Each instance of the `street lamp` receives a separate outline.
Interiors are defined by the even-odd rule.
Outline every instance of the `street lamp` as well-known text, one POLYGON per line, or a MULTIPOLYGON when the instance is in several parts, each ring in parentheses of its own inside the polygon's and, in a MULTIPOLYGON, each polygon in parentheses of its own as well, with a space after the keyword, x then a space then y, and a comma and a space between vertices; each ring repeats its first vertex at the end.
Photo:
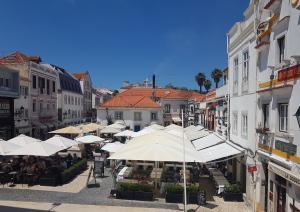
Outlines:
POLYGON ((300 127, 300 105, 294 116, 296 116, 296 118, 298 123, 299 129, 300 127))

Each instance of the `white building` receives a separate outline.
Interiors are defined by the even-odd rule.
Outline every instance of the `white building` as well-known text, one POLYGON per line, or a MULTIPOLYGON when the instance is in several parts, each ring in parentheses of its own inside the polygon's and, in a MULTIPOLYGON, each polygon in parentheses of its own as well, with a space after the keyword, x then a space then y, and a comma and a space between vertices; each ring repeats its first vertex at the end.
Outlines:
POLYGON ((57 94, 57 102, 58 120, 60 125, 63 126, 78 124, 82 122, 83 106, 83 96, 79 80, 76 78, 69 72, 62 68, 52 65, 48 65, 55 69, 58 73, 57 94))
POLYGON ((255 23, 254 4, 252 0, 250 3, 244 14, 244 20, 236 23, 234 25, 227 34, 228 70, 230 101, 229 113, 230 121, 230 125, 229 140, 245 149, 245 156, 232 160, 229 164, 229 172, 231 172, 234 180, 240 183, 246 193, 246 202, 253 203, 253 192, 254 188, 252 182, 252 175, 247 172, 247 167, 256 164, 254 159, 256 147, 255 142, 256 136, 255 131, 256 97, 256 51, 254 47, 256 46, 255 37, 255 23))
POLYGON ((111 98, 113 93, 113 92, 108 89, 102 88, 93 88, 92 91, 92 117, 93 121, 96 121, 97 119, 97 106, 107 100, 111 98))
POLYGON ((83 121, 89 121, 89 123, 92 119, 92 81, 90 77, 90 75, 88 71, 80 73, 75 73, 73 74, 80 82, 81 89, 83 94, 83 111, 82 115, 83 121))
POLYGON ((256 4, 257 18, 257 32, 256 49, 258 53, 257 64, 257 92, 258 96, 257 103, 257 118, 256 122, 258 157, 258 167, 256 193, 256 205, 257 211, 300 211, 300 126, 295 115, 299 111, 300 101, 300 97, 299 93, 300 89, 300 27, 299 23, 300 11, 300 5, 298 1, 289 1, 285 0, 279 1, 261 0, 256 4))

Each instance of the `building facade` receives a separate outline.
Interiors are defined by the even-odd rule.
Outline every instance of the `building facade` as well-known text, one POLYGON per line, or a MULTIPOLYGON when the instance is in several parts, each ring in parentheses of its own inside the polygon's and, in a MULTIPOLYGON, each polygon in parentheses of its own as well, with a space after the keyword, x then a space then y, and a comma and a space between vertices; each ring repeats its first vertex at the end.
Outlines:
POLYGON ((14 99, 18 98, 19 96, 19 72, 15 70, 9 68, 1 64, 0 67, 0 138, 4 140, 7 140, 13 137, 15 133, 14 110, 14 99))
POLYGON ((300 31, 299 21, 300 13, 300 5, 298 1, 278 1, 260 0, 255 6, 257 13, 257 27, 256 44, 255 48, 258 54, 257 61, 257 101, 256 108, 257 112, 256 129, 256 138, 258 154, 257 161, 258 170, 256 182, 256 211, 300 211, 300 126, 296 116, 300 114, 300 98, 299 94, 300 88, 300 41, 299 43, 300 31))
POLYGON ((80 83, 81 88, 83 95, 83 112, 82 117, 84 122, 91 122, 92 120, 92 80, 91 80, 89 72, 85 71, 87 72, 77 73, 72 74, 80 81, 80 83))

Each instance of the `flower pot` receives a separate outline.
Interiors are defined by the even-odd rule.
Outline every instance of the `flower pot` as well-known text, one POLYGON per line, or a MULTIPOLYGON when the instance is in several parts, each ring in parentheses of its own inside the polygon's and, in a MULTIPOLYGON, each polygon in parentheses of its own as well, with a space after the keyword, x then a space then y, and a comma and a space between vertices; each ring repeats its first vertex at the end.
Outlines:
POLYGON ((134 195, 134 199, 136 200, 145 201, 153 201, 153 192, 147 192, 139 191, 135 191, 134 195))
POLYGON ((183 194, 181 193, 166 193, 166 197, 165 198, 167 203, 183 203, 183 194))
POLYGON ((239 202, 243 202, 243 194, 241 193, 232 193, 224 192, 223 197, 224 201, 230 201, 239 202))

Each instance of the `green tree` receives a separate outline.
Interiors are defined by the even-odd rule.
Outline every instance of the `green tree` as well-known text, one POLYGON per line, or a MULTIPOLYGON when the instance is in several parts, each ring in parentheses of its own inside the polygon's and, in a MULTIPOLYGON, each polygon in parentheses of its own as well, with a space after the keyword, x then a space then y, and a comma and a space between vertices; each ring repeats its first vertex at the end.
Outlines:
POLYGON ((222 76, 223 76, 223 72, 219 69, 216 68, 212 71, 211 76, 211 77, 214 81, 216 85, 216 88, 218 88, 218 85, 222 76))
POLYGON ((207 92, 210 90, 212 84, 211 80, 205 80, 203 85, 204 85, 205 88, 207 92))
POLYGON ((195 77, 195 79, 199 87, 200 91, 201 94, 202 92, 202 88, 203 84, 206 79, 206 77, 204 73, 199 72, 195 77))

